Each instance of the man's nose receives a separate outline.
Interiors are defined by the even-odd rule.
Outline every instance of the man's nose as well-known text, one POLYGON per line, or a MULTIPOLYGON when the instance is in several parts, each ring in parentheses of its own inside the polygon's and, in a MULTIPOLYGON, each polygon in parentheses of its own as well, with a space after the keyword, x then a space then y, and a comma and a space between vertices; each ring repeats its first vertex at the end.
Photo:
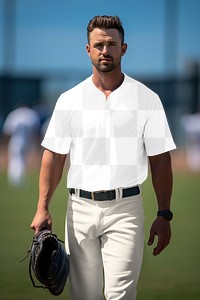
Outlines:
POLYGON ((106 45, 104 45, 102 49, 102 54, 108 54, 109 50, 108 51, 108 46, 106 45))

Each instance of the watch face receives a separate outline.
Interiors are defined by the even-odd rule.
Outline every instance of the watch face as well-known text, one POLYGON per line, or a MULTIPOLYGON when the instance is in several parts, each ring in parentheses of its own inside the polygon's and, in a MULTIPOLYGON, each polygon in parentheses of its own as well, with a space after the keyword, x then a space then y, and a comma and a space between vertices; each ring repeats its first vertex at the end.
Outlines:
POLYGON ((170 221, 171 220, 172 220, 173 215, 172 214, 169 210, 168 214, 167 212, 165 216, 166 220, 170 221))

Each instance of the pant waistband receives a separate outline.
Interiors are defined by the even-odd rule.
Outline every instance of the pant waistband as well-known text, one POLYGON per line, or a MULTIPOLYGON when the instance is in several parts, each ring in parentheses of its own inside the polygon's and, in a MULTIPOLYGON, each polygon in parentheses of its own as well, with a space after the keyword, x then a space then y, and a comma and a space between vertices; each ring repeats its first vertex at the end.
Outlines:
MULTIPOLYGON (((78 192, 79 196, 83 198, 90 199, 96 201, 111 201, 116 199, 116 190, 100 191, 93 192, 85 191, 80 189, 78 192)), ((122 189, 122 198, 124 198, 138 195, 139 193, 140 195, 140 190, 139 186, 134 186, 136 187, 126 188, 122 189)), ((74 194, 76 194, 76 189, 72 188, 70 188, 69 191, 71 195, 74 194)))

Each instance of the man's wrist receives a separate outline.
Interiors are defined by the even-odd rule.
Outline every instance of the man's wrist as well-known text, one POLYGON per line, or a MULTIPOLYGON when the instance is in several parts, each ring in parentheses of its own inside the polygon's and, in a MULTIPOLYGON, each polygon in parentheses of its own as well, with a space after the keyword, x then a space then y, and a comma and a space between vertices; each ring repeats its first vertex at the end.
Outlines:
POLYGON ((167 221, 171 221, 173 218, 173 213, 169 210, 158 210, 157 215, 157 217, 162 217, 167 221))
POLYGON ((49 207, 48 209, 48 204, 46 203, 41 203, 39 202, 37 206, 37 210, 40 211, 47 211, 48 213, 49 207))

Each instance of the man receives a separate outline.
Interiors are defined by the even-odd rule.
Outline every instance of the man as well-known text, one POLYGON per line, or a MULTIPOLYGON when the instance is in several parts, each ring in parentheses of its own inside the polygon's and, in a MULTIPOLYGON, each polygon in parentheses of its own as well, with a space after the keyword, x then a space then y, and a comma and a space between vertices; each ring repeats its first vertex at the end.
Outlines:
POLYGON ((5 120, 3 127, 3 135, 9 137, 8 148, 8 166, 7 170, 8 180, 9 184, 17 187, 25 184, 26 180, 26 166, 27 154, 34 145, 37 140, 38 142, 39 130, 39 119, 38 115, 34 109, 30 108, 26 104, 22 104, 9 113, 5 120))
POLYGON ((71 164, 68 175, 69 196, 66 223, 66 244, 67 250, 70 254, 70 276, 71 296, 73 300, 104 300, 102 293, 103 286, 106 299, 122 299, 127 300, 136 299, 136 287, 141 267, 143 252, 143 212, 140 186, 147 176, 147 162, 149 158, 152 174, 152 179, 158 203, 158 216, 153 223, 148 244, 152 245, 157 234, 159 240, 152 254, 157 255, 169 244, 171 233, 169 219, 171 219, 170 204, 172 189, 172 171, 169 151, 175 148, 161 103, 157 95, 140 83, 122 73, 121 68, 121 58, 126 53, 127 45, 124 41, 124 31, 119 17, 97 16, 88 23, 88 42, 86 49, 93 66, 93 75, 61 96, 57 103, 44 139, 42 144, 46 149, 43 156, 40 177, 40 191, 37 211, 31 226, 37 232, 45 227, 51 228, 52 222, 48 207, 53 194, 61 178, 66 156, 70 153, 71 164))

